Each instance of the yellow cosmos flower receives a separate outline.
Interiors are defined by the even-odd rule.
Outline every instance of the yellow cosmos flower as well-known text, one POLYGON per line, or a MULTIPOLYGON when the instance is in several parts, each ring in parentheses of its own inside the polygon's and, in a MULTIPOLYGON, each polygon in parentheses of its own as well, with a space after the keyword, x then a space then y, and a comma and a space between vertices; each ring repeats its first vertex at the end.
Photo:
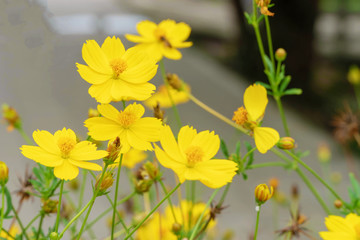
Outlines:
POLYGON ((147 20, 139 22, 137 25, 137 30, 140 36, 128 34, 124 35, 129 41, 133 42, 138 43, 137 48, 148 52, 150 56, 154 56, 157 60, 161 60, 164 57, 175 60, 181 59, 182 55, 180 51, 176 48, 186 48, 192 46, 192 42, 184 42, 189 37, 191 30, 190 26, 183 22, 177 23, 173 20, 168 19, 161 21, 158 25, 153 22, 147 20))
POLYGON ((172 232, 172 223, 168 221, 157 212, 155 212, 150 219, 137 230, 135 240, 149 240, 147 239, 156 240, 176 240, 178 239, 176 235, 172 232))
POLYGON ((124 110, 119 112, 116 108, 109 104, 100 104, 97 108, 102 117, 96 117, 90 118, 85 121, 85 126, 88 128, 89 134, 94 140, 104 141, 114 139, 118 136, 120 139, 121 148, 120 152, 125 153, 129 151, 131 147, 138 150, 153 150, 151 143, 159 140, 160 136, 160 131, 162 127, 162 123, 161 120, 151 117, 142 117, 145 111, 144 107, 140 104, 133 103, 127 106, 124 110))
POLYGON ((101 171, 102 167, 97 164, 88 162, 88 161, 102 158, 108 155, 108 151, 97 150, 96 145, 88 141, 77 142, 75 133, 70 129, 63 128, 62 130, 59 130, 53 135, 47 131, 41 130, 43 131, 38 130, 33 132, 33 140, 40 146, 30 146, 24 145, 20 148, 24 156, 48 167, 54 167, 54 173, 57 178, 67 180, 71 180, 77 177, 79 171, 78 167, 90 170, 101 171))
POLYGON ((268 101, 266 89, 260 85, 255 84, 250 86, 245 90, 244 97, 244 102, 245 108, 243 107, 238 108, 234 113, 232 120, 246 129, 248 129, 254 136, 256 146, 260 153, 266 153, 270 149, 278 142, 280 138, 279 133, 275 129, 267 127, 260 127, 261 122, 264 115, 265 111, 268 101))
POLYGON ((157 71, 157 67, 155 59, 136 49, 132 48, 126 51, 120 39, 115 37, 107 37, 101 47, 97 43, 95 40, 89 40, 83 45, 82 54, 84 60, 88 66, 76 63, 79 73, 83 79, 92 85, 89 89, 89 94, 100 103, 110 103, 111 101, 132 100, 145 100, 150 97, 155 89, 153 84, 148 83, 155 75, 157 71))
POLYGON ((327 232, 320 232, 319 234, 323 240, 356 240, 360 239, 360 217, 353 213, 349 213, 345 218, 339 216, 331 215, 329 217, 325 218, 325 224, 328 230, 327 232))
POLYGON ((235 162, 223 159, 217 159, 211 160, 219 150, 220 144, 220 139, 214 132, 204 131, 199 133, 191 127, 185 126, 180 129, 178 136, 178 142, 176 142, 175 138, 169 126, 165 126, 162 131, 160 140, 163 151, 155 144, 155 153, 157 158, 162 165, 167 168, 171 168, 178 176, 181 183, 182 183, 186 180, 198 180, 210 188, 219 188, 232 181, 233 176, 236 174, 237 166, 235 162))
POLYGON ((16 225, 12 225, 8 231, 10 235, 10 237, 5 231, 1 231, 0 236, 1 239, 7 239, 5 240, 15 239, 12 237, 16 237, 16 236, 20 231, 19 227, 16 225))
MULTIPOLYGON (((189 97, 187 93, 187 92, 183 91, 179 91, 175 89, 170 86, 168 88, 164 85, 162 85, 157 89, 159 90, 143 103, 150 108, 156 107, 158 103, 163 108, 168 108, 172 107, 172 103, 169 97, 169 91, 173 100, 176 105, 188 102, 189 101, 189 97)), ((190 91, 190 88, 187 84, 185 87, 187 91, 190 91)))

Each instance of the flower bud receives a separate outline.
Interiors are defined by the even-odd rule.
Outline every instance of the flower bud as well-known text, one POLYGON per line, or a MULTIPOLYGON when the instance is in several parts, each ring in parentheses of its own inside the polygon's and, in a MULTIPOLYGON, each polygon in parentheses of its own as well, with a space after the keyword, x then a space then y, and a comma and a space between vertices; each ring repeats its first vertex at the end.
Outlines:
POLYGON ((347 77, 349 82, 353 85, 357 85, 360 84, 360 70, 358 66, 354 65, 352 65, 349 70, 347 77))
POLYGON ((109 142, 107 150, 109 154, 108 155, 105 159, 104 161, 108 161, 110 163, 114 163, 115 161, 118 157, 120 153, 121 146, 119 137, 115 137, 117 138, 112 142, 109 142))
POLYGON ((182 229, 182 225, 178 223, 174 223, 172 226, 172 232, 173 232, 177 235, 181 230, 182 229))
POLYGON ((292 184, 291 191, 291 197, 295 200, 299 199, 299 189, 297 185, 295 183, 293 186, 292 184))
POLYGON ((0 185, 5 185, 8 181, 8 176, 9 170, 6 164, 5 163, 5 162, 0 161, 0 185))
POLYGON ((342 201, 338 199, 334 201, 334 206, 338 209, 340 209, 343 205, 342 201))
POLYGON ((151 180, 136 180, 135 183, 135 188, 136 192, 141 194, 142 193, 148 192, 151 187, 153 183, 153 181, 151 180))
POLYGON ((160 106, 159 101, 156 106, 153 107, 154 113, 154 117, 161 120, 163 123, 164 121, 164 117, 165 111, 160 109, 160 106))
POLYGON ((286 59, 287 53, 285 50, 286 49, 280 48, 278 49, 277 49, 275 53, 275 57, 277 61, 284 61, 286 59))
POLYGON ((260 205, 264 203, 272 197, 273 193, 273 188, 271 185, 271 190, 269 190, 269 187, 265 184, 259 184, 255 189, 255 198, 256 202, 260 205))
POLYGON ((88 118, 99 117, 100 117, 100 114, 97 109, 89 108, 88 113, 88 118))
POLYGON ((49 214, 50 213, 55 213, 57 212, 58 200, 47 199, 47 200, 42 199, 42 209, 45 213, 49 214))
POLYGON ((274 189, 275 192, 278 187, 279 183, 279 179, 275 177, 273 179, 272 177, 269 181, 269 185, 274 189))
POLYGON ((147 161, 143 166, 143 168, 147 173, 150 178, 150 179, 155 180, 160 178, 161 176, 161 175, 160 171, 156 162, 153 163, 149 161, 147 161))
POLYGON ((58 233, 56 232, 51 232, 51 234, 49 236, 50 240, 57 240, 58 238, 58 233))
POLYGON ((8 125, 7 130, 9 131, 13 131, 13 130, 21 127, 21 120, 16 110, 8 105, 7 104, 3 104, 2 107, 3 117, 7 123, 8 125))
POLYGON ((107 189, 109 189, 113 184, 114 179, 113 177, 113 173, 110 171, 106 171, 104 174, 103 178, 99 186, 99 183, 101 178, 101 174, 98 175, 96 179, 95 189, 99 189, 98 196, 100 196, 106 194, 107 189))
POLYGON ((175 89, 179 91, 183 90, 182 89, 182 82, 178 76, 177 74, 169 73, 168 73, 166 77, 167 80, 170 86, 175 89))
POLYGON ((293 138, 289 137, 282 137, 277 144, 278 148, 285 150, 290 150, 294 148, 295 148, 296 144, 295 146, 295 140, 293 138))
POLYGON ((317 150, 318 160, 323 163, 329 162, 331 158, 331 152, 327 144, 325 143, 323 143, 319 145, 317 150))
POLYGON ((78 190, 79 188, 79 180, 76 178, 72 180, 67 183, 68 187, 72 190, 78 190))

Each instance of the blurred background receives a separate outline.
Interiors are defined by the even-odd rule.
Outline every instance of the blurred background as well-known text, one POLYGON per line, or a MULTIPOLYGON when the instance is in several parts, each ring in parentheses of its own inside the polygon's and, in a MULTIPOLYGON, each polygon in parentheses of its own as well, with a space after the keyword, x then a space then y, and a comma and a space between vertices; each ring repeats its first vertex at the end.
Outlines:
MULTIPOLYGON (((106 37, 115 35, 122 39, 126 47, 133 46, 122 37, 126 33, 136 34, 136 25, 139 21, 147 19, 157 22, 168 18, 188 23, 192 28, 190 40, 194 42, 194 47, 183 50, 183 59, 179 61, 165 61, 166 70, 179 74, 190 85, 195 96, 230 118, 235 110, 242 105, 242 95, 247 86, 256 81, 266 81, 253 30, 247 23, 243 15, 243 11, 250 11, 252 2, 248 0, 78 0, 71 1, 61 0, 0 0, 0 103, 7 103, 17 109, 23 119, 25 131, 30 134, 38 128, 53 132, 64 127, 71 128, 86 139, 86 130, 83 125, 89 107, 96 107, 96 102, 87 94, 88 84, 77 74, 75 62, 83 63, 81 52, 82 45, 88 39, 95 39, 100 45, 106 37)), ((316 158, 318 144, 326 142, 332 150, 332 167, 344 180, 336 186, 341 194, 346 195, 347 173, 349 169, 356 172, 357 167, 356 154, 358 148, 355 141, 334 140, 334 116, 345 110, 346 106, 356 110, 356 100, 353 88, 346 79, 350 65, 360 65, 360 0, 274 0, 275 6, 271 9, 276 15, 270 18, 274 48, 284 47, 288 54, 285 64, 287 73, 293 77, 290 87, 303 88, 303 94, 299 96, 290 96, 283 99, 292 135, 296 140, 300 150, 310 150, 310 155, 305 160, 318 171, 322 170, 316 158)), ((299 185, 302 200, 301 209, 309 218, 308 229, 317 238, 317 231, 324 230, 323 220, 326 215, 295 173, 274 167, 271 171, 262 169, 252 171, 247 182, 240 177, 235 178, 227 203, 229 207, 219 218, 219 231, 222 235, 229 228, 235 233, 234 239, 249 239, 255 224, 253 190, 256 185, 274 177, 280 178, 280 187, 288 194, 293 184, 299 185)), ((19 184, 16 176, 23 176, 26 166, 33 166, 33 162, 20 155, 19 147, 25 142, 17 132, 7 132, 5 125, 0 128, 0 158, 10 166, 9 188, 17 189, 19 184)), ((188 103, 179 107, 183 123, 192 125, 199 130, 213 130, 226 140, 232 151, 237 140, 253 141, 245 136, 234 133, 233 129, 199 109, 195 104, 188 103)), ((270 101, 263 124, 275 128, 284 136, 280 117, 275 104, 270 101)), ((259 239, 267 239, 274 231, 270 205, 264 211, 259 239)), ((24 219, 30 220, 38 209, 39 203, 30 203, 20 212, 24 219)), ((284 208, 280 213, 278 229, 286 227, 290 218, 288 209, 284 208)), ((275 158, 272 154, 264 155, 256 154, 256 161, 260 162, 275 158)), ((100 240, 108 235, 108 229, 100 227, 97 231, 100 240)), ((315 185, 326 200, 329 195, 321 185, 314 181, 315 185)), ((158 74, 153 81, 158 86, 162 81, 158 74)), ((203 192, 204 199, 211 193, 204 187, 203 192)), ((172 111, 168 110, 169 122, 173 120, 172 111)), ((108 204, 106 200, 99 199, 100 205, 108 204)), ((354 125, 357 132, 358 121, 355 116, 354 125)), ((301 235, 300 239, 309 239, 301 235)), ((94 212, 101 212, 101 207, 94 212)), ((263 34, 265 29, 261 26, 263 34)))

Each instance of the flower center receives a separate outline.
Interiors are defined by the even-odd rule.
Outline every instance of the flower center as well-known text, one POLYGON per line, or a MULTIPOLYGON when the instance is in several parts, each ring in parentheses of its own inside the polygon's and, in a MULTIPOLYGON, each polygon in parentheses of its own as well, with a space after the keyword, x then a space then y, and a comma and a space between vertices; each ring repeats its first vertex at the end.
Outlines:
POLYGON ((122 59, 116 58, 118 59, 114 59, 110 61, 110 65, 113 71, 114 77, 116 78, 120 77, 118 76, 127 69, 127 65, 125 61, 122 59))
POLYGON ((172 46, 170 42, 168 40, 165 35, 166 35, 166 33, 162 28, 158 28, 154 30, 154 34, 157 39, 161 42, 162 42, 165 47, 172 48, 172 46))
POLYGON ((67 137, 60 137, 57 143, 61 153, 61 156, 66 159, 69 158, 69 155, 71 151, 75 146, 77 144, 75 140, 71 138, 67 137))
POLYGON ((187 166, 191 168, 195 166, 196 163, 201 162, 204 155, 204 153, 202 149, 198 146, 190 146, 186 149, 185 153, 187 157, 187 162, 188 160, 187 166))
POLYGON ((135 122, 137 118, 135 114, 131 112, 127 112, 121 111, 123 112, 120 112, 118 119, 120 124, 125 128, 127 128, 135 122))
POLYGON ((247 114, 248 116, 247 110, 243 107, 241 107, 237 109, 234 113, 232 120, 237 124, 241 126, 243 126, 248 120, 247 114))

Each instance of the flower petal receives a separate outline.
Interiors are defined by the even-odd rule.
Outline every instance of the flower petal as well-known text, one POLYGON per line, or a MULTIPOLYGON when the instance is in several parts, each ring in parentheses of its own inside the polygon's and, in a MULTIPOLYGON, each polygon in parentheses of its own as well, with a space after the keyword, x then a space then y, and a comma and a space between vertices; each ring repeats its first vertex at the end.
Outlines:
POLYGON ((112 78, 112 74, 105 74, 94 71, 93 69, 88 66, 82 64, 76 63, 78 70, 77 70, 82 78, 86 81, 91 84, 101 84, 108 80, 112 78))
POLYGON ((184 158, 186 159, 184 152, 192 142, 196 135, 197 135, 197 131, 194 128, 187 125, 181 128, 178 134, 178 143, 180 151, 184 158))
POLYGON ((81 168, 95 171, 101 171, 102 169, 103 168, 99 165, 95 163, 83 161, 79 161, 71 159, 69 159, 69 161, 71 164, 81 168))
POLYGON ((144 20, 144 21, 139 22, 136 27, 139 34, 145 38, 155 40, 155 36, 154 32, 157 28, 157 26, 155 23, 148 20, 144 20))
POLYGON ((92 85, 88 90, 89 94, 99 102, 102 103, 110 103, 113 99, 111 93, 112 86, 114 81, 115 80, 111 79, 109 80, 104 82, 104 83, 96 85, 92 85))
POLYGON ((133 84, 120 80, 115 80, 111 88, 111 95, 113 99, 117 101, 124 100, 130 100, 128 99, 142 101, 148 99, 154 91, 156 88, 153 84, 147 83, 148 82, 141 84, 133 84))
POLYGON ((265 112, 266 107, 268 102, 267 93, 266 89, 262 86, 258 84, 253 84, 246 89, 244 95, 244 104, 247 111, 250 117, 251 122, 252 121, 256 121, 262 117, 265 112))
POLYGON ((95 40, 87 40, 85 44, 83 44, 82 53, 83 58, 84 60, 88 65, 90 67, 94 70, 100 73, 108 74, 112 74, 112 70, 105 54, 101 49, 95 40))
POLYGON ((101 47, 101 49, 105 54, 107 57, 108 61, 110 61, 114 59, 119 58, 125 53, 125 48, 120 39, 114 36, 111 38, 112 37, 107 37, 101 47))
POLYGON ((128 112, 133 114, 136 115, 136 118, 139 119, 144 115, 145 111, 145 108, 140 104, 134 103, 129 105, 125 108, 124 112, 128 112))
MULTIPOLYGON (((168 32, 167 37, 171 42, 173 45, 173 41, 178 42, 182 42, 189 38, 191 31, 191 27, 187 24, 183 22, 181 22, 176 24, 170 29, 172 30, 168 32)), ((175 47, 174 45, 171 46, 175 47)))
POLYGON ((179 162, 183 162, 184 164, 186 163, 186 159, 182 158, 181 155, 179 147, 172 132, 171 128, 167 125, 168 126, 164 126, 161 131, 161 137, 160 139, 161 145, 165 152, 169 155, 174 159, 179 162))
POLYGON ((152 41, 151 39, 148 39, 144 37, 130 34, 125 34, 125 37, 128 41, 138 43, 152 41))
POLYGON ((54 168, 54 175, 58 178, 65 180, 71 180, 77 177, 79 172, 79 168, 71 164, 68 160, 64 160, 63 164, 54 168))
POLYGON ((167 168, 169 168, 173 170, 178 176, 180 180, 180 182, 184 182, 185 178, 184 179, 184 174, 187 168, 186 165, 181 162, 178 162, 178 161, 174 159, 162 150, 155 144, 155 153, 156 157, 160 163, 162 165, 167 168))
POLYGON ((43 130, 38 130, 33 132, 33 138, 35 142, 39 145, 39 147, 48 152, 56 155, 60 155, 60 151, 58 146, 56 140, 52 134, 47 131, 43 130))
POLYGON ((160 133, 162 126, 163 128, 161 120, 158 119, 153 117, 146 117, 140 119, 135 123, 131 126, 131 130, 139 135, 141 135, 141 137, 147 141, 155 142, 160 140, 160 133))
POLYGON ((214 157, 217 153, 220 147, 220 140, 218 135, 214 134, 214 132, 204 131, 202 131, 195 136, 191 144, 192 145, 199 146, 204 151, 204 155, 203 160, 208 160, 214 157))
POLYGON ((163 48, 163 55, 167 58, 175 60, 178 60, 182 58, 182 55, 180 51, 175 48, 163 48))
POLYGON ((279 134, 275 129, 266 127, 255 127, 254 132, 254 134, 255 144, 260 153, 264 154, 276 144, 279 140, 279 134))
POLYGON ((61 138, 66 138, 71 139, 75 141, 77 141, 77 139, 76 135, 74 131, 70 129, 66 129, 65 127, 61 130, 59 130, 55 132, 54 137, 56 142, 61 138))
POLYGON ((31 146, 23 145, 20 149, 23 155, 28 158, 45 166, 50 167, 55 167, 60 165, 63 164, 63 158, 61 158, 61 156, 53 154, 50 153, 37 146, 31 146))
POLYGON ((97 106, 97 108, 99 112, 102 116, 106 118, 115 121, 113 122, 118 122, 119 111, 116 108, 109 104, 101 104, 97 106))
POLYGON ((148 151, 146 150, 152 151, 153 149, 152 144, 151 146, 150 142, 149 142, 142 138, 143 137, 139 134, 141 133, 134 132, 130 130, 131 131, 127 131, 127 138, 129 145, 135 149, 139 150, 148 151))
POLYGON ((89 132, 88 134, 93 138, 100 141, 104 141, 116 138, 118 136, 123 132, 123 128, 120 125, 113 121, 109 119, 102 117, 95 117, 93 118, 88 119, 83 123, 85 123, 85 127, 87 127, 89 132))
POLYGON ((76 145, 72 150, 70 154, 70 158, 74 160, 95 160, 100 159, 107 156, 108 154, 108 152, 103 150, 97 150, 97 149, 96 145, 88 141, 83 141, 81 142, 76 144, 76 145))

